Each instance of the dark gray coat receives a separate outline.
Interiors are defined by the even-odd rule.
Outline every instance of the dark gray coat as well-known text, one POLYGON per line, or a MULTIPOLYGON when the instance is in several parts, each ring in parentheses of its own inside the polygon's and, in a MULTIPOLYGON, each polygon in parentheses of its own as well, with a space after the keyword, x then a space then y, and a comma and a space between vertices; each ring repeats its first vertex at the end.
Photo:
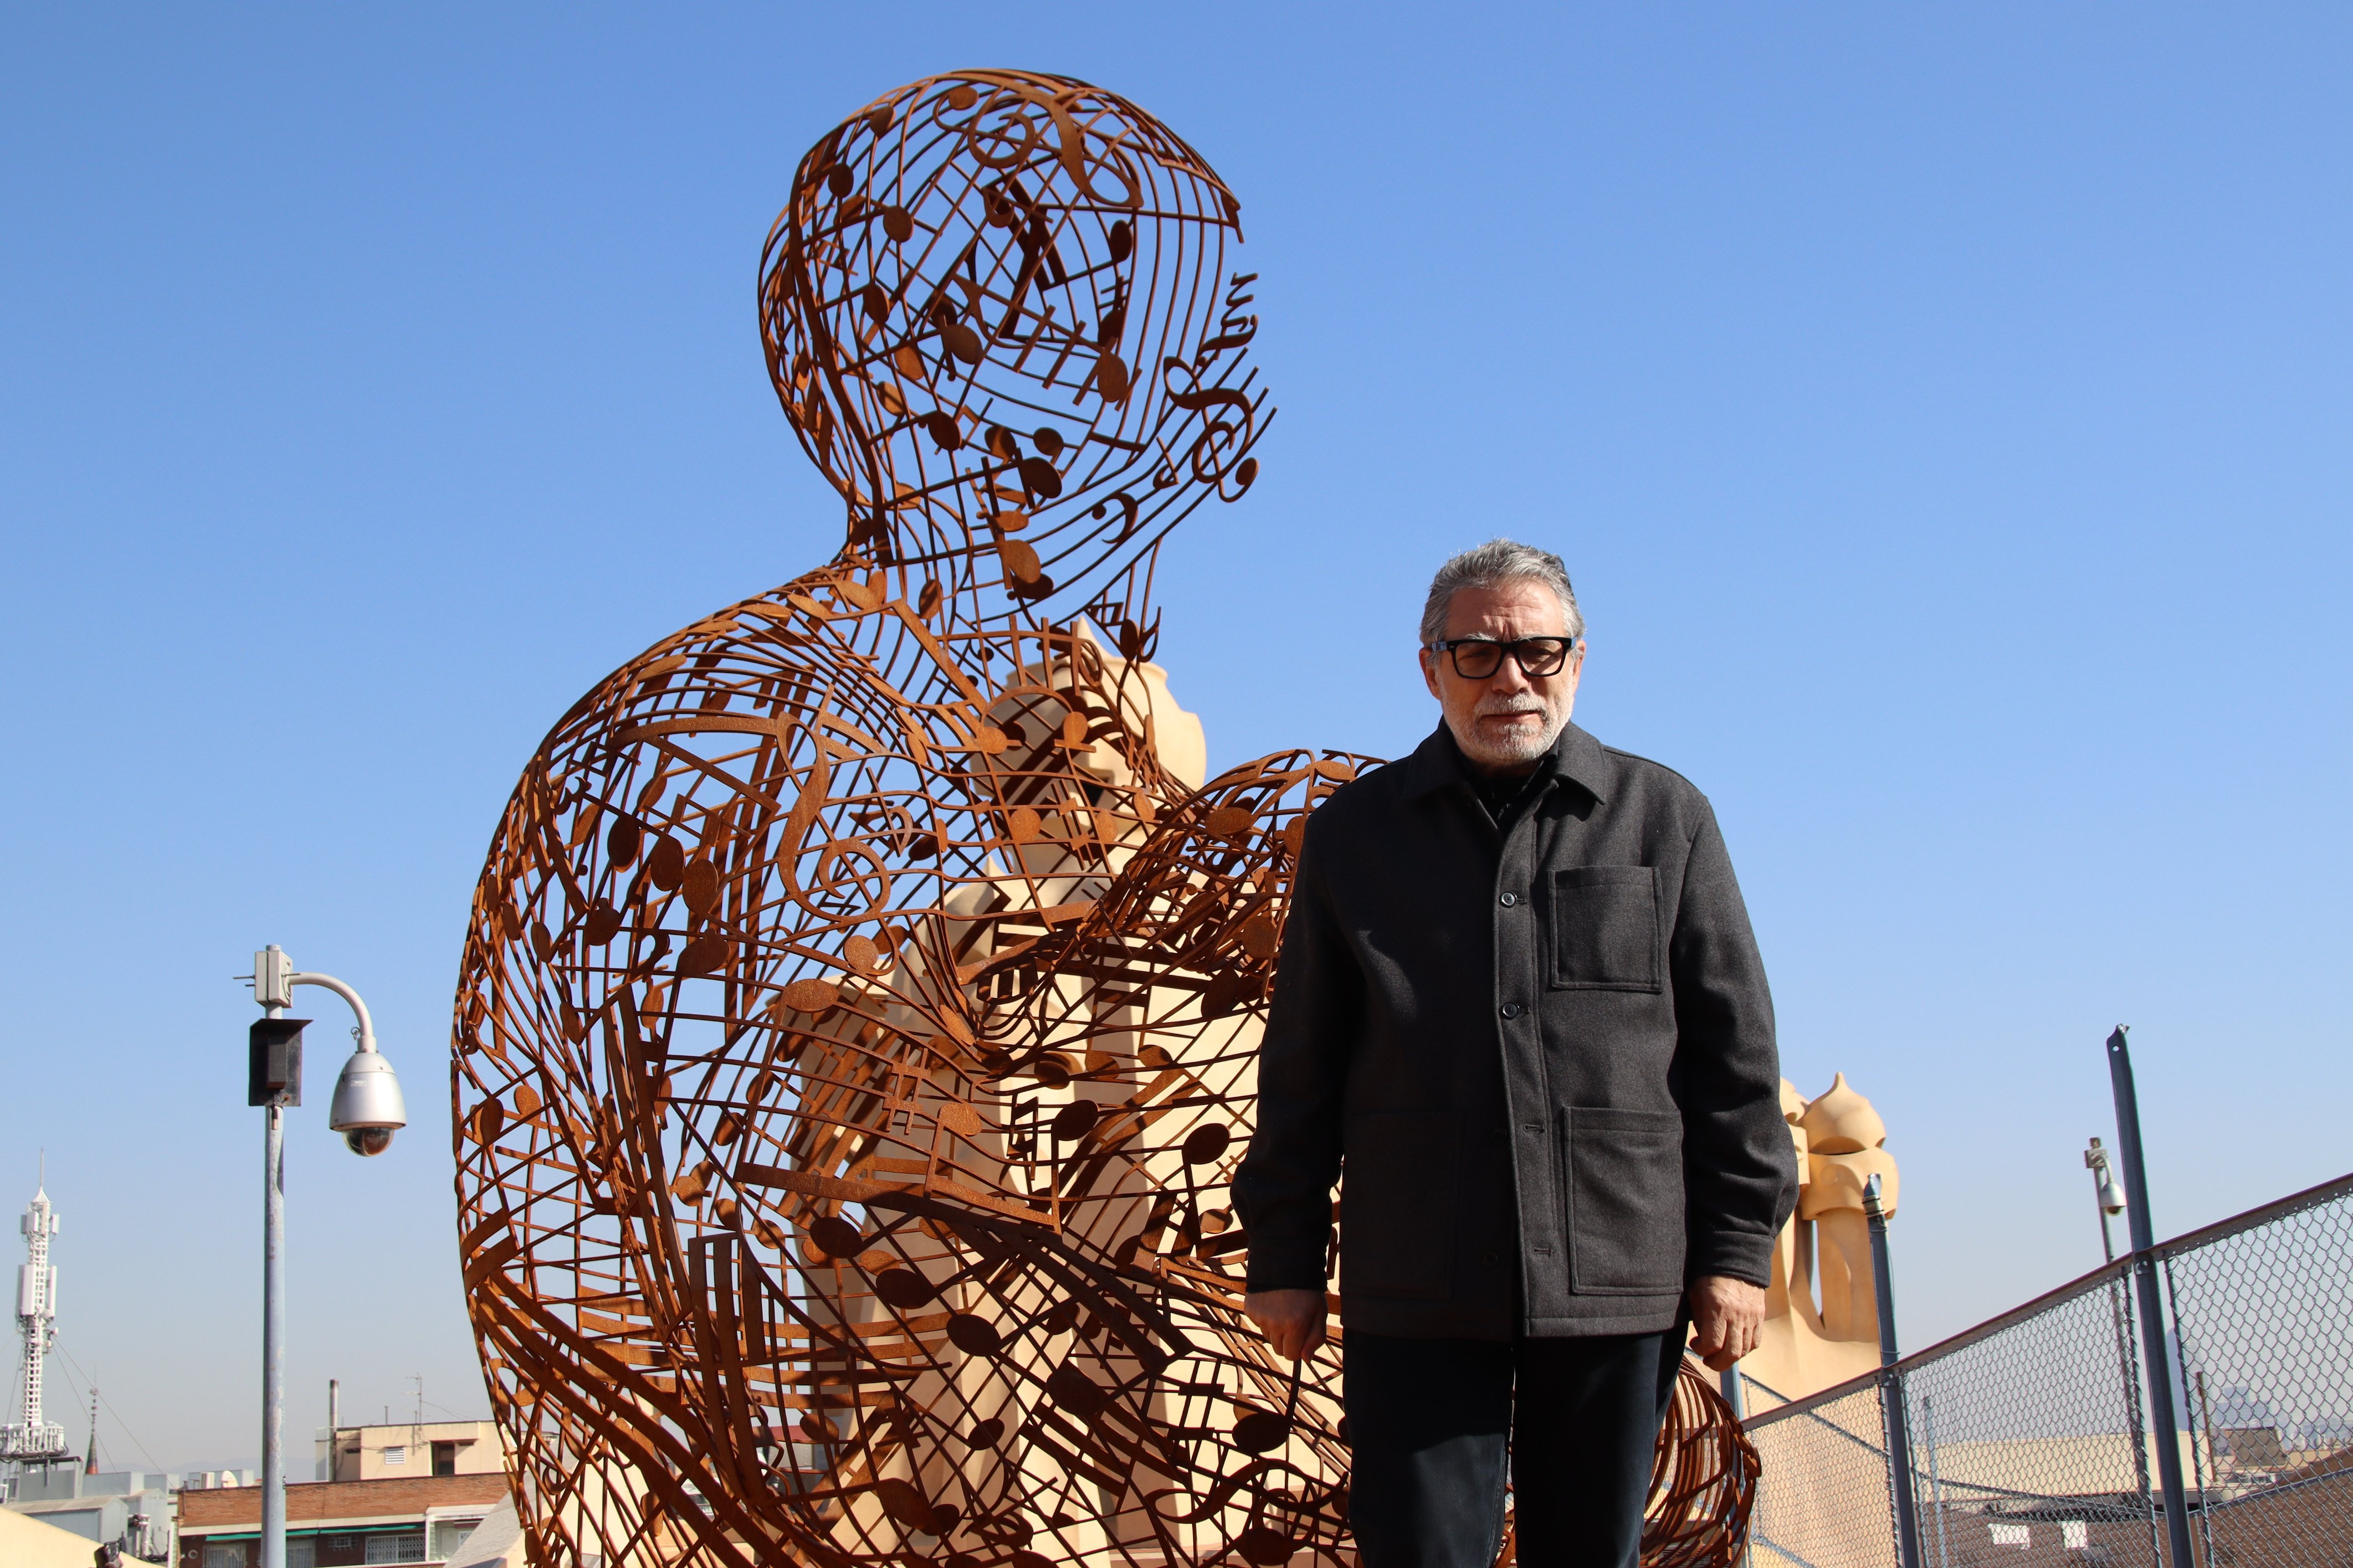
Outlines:
POLYGON ((1341 1290, 1347 1326, 1379 1334, 1490 1338, 1651 1332, 1672 1326, 1687 1279, 1714 1273, 1766 1284, 1772 1247, 1798 1190, 1792 1143, 1778 1106, 1779 1074, 1769 994, 1745 908, 1708 801, 1673 771, 1605 746, 1570 724, 1525 800, 1497 827, 1443 726, 1410 756, 1345 785, 1310 816, 1261 1052, 1257 1128, 1232 1189, 1249 1238, 1249 1289, 1324 1288, 1334 1185, 1343 1175, 1341 1290))

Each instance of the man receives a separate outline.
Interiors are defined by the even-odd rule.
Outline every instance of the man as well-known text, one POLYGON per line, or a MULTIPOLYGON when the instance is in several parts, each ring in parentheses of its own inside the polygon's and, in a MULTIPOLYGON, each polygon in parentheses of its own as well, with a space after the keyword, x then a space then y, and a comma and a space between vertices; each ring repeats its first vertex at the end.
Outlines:
POLYGON ((1668 768, 1603 746, 1568 721, 1584 660, 1583 621, 1558 557, 1501 539, 1448 561, 1432 584, 1422 622, 1421 669, 1444 721, 1413 754, 1341 788, 1309 818, 1261 1055, 1258 1127, 1232 1189, 1250 1241, 1246 1310, 1281 1355, 1301 1357, 1324 1338, 1332 1185, 1344 1175, 1339 1252, 1347 1418, 1354 1458, 1349 1515, 1366 1568, 1488 1568, 1499 1545, 1508 1445, 1519 1563, 1533 1568, 1634 1568, 1653 1452, 1689 1325, 1697 1352, 1720 1371, 1757 1343, 1771 1250, 1797 1190, 1765 975, 1724 844, 1705 797, 1668 768))

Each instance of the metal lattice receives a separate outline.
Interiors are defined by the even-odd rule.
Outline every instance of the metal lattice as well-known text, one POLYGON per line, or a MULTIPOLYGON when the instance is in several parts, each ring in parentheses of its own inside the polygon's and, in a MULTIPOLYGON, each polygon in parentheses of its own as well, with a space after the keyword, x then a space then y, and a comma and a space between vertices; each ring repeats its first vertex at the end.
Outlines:
POLYGON ((1749 1435, 1759 1454, 1760 1473, 1749 1541, 1751 1563, 1795 1568, 1892 1568, 1894 1537, 1880 1399, 1875 1386, 1849 1391, 1831 1399, 1801 1401, 1749 1424, 1749 1435))
POLYGON ((2219 1568, 2251 1568, 2256 1564, 2340 1564, 2353 1560, 2353 1191, 2338 1190, 2286 1207, 2253 1227, 2219 1226, 2161 1249, 2180 1365, 2181 1428, 2189 1435, 2194 1484, 2203 1500, 2194 1532, 2200 1554, 2219 1568))
MULTIPOLYGON (((1764 1460, 1753 1538, 1757 1554, 1808 1568, 1890 1568, 1900 1561, 1894 1488, 1911 1487, 1923 1568, 2165 1563, 2166 1535, 2157 1460, 2161 1425, 2150 1408, 2130 1258, 2123 1258, 2002 1317, 1870 1376, 1759 1415, 1746 1424, 1764 1460), (1913 1472, 1903 1478, 1889 1465, 1885 1429, 1891 1388, 1908 1425, 1913 1472)), ((2193 1552, 2201 1568, 2353 1563, 2353 1176, 2156 1247, 2148 1256, 2168 1286, 2175 1431, 2193 1552)))
MULTIPOLYGON (((849 506, 848 542, 831 563, 664 638, 584 696, 543 742, 506 809, 478 885, 457 1001, 453 1087, 468 1301, 541 1568, 776 1563, 998 1568, 1346 1560, 1336 1350, 1284 1368, 1240 1316, 1244 1249, 1224 1189, 1249 1131, 1257 1034, 1305 811, 1358 770, 1360 758, 1290 752, 1202 781, 1200 732, 1153 665, 1152 564, 1166 531, 1201 500, 1246 491, 1271 409, 1250 365, 1251 275, 1232 269, 1240 205, 1200 157, 1134 105, 1067 78, 967 71, 904 87, 846 121, 802 159, 762 267, 762 326, 775 386, 805 447, 849 506)), ((1753 1472, 1744 1440, 1706 1390, 1676 1400, 1650 1545, 1662 1564, 1730 1561, 1753 1472)))

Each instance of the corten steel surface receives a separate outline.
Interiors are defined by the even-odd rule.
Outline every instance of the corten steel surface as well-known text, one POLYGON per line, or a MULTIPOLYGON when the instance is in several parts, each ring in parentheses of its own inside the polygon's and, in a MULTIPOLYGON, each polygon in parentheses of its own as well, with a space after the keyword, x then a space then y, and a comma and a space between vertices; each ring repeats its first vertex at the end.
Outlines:
MULTIPOLYGON (((1335 1350, 1292 1375, 1240 1316, 1243 1247, 1224 1188, 1249 1131, 1255 1044, 1304 814, 1363 760, 1298 752, 1248 763, 1200 786, 1201 734, 1153 665, 1152 561, 1166 531, 1203 500, 1244 493, 1271 409, 1250 365, 1252 276, 1235 265, 1239 205, 1198 154, 1133 104, 1066 78, 968 71, 907 86, 845 121, 804 157, 763 259, 760 320, 774 382, 804 447, 849 503, 848 542, 830 563, 670 637, 596 685, 549 734, 510 801, 477 890, 457 1003, 453 1084, 468 1297, 537 1563, 1148 1564, 1348 1558, 1335 1350)), ((1725 1562, 1744 1517, 1754 1458, 1703 1380, 1686 1381, 1662 1454, 1654 1562, 1725 1562)))

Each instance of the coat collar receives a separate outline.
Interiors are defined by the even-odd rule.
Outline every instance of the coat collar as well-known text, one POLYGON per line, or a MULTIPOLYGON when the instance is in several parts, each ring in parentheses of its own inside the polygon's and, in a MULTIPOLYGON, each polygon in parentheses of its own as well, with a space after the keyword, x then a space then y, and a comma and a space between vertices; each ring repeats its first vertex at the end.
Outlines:
MULTIPOLYGON (((1551 784, 1571 781, 1600 802, 1607 803, 1607 787, 1614 782, 1606 752, 1599 742, 1572 721, 1565 725, 1552 750, 1551 784)), ((1458 751, 1442 720, 1437 729, 1397 767, 1405 773, 1404 785, 1409 798, 1419 797, 1465 779, 1458 751)))

